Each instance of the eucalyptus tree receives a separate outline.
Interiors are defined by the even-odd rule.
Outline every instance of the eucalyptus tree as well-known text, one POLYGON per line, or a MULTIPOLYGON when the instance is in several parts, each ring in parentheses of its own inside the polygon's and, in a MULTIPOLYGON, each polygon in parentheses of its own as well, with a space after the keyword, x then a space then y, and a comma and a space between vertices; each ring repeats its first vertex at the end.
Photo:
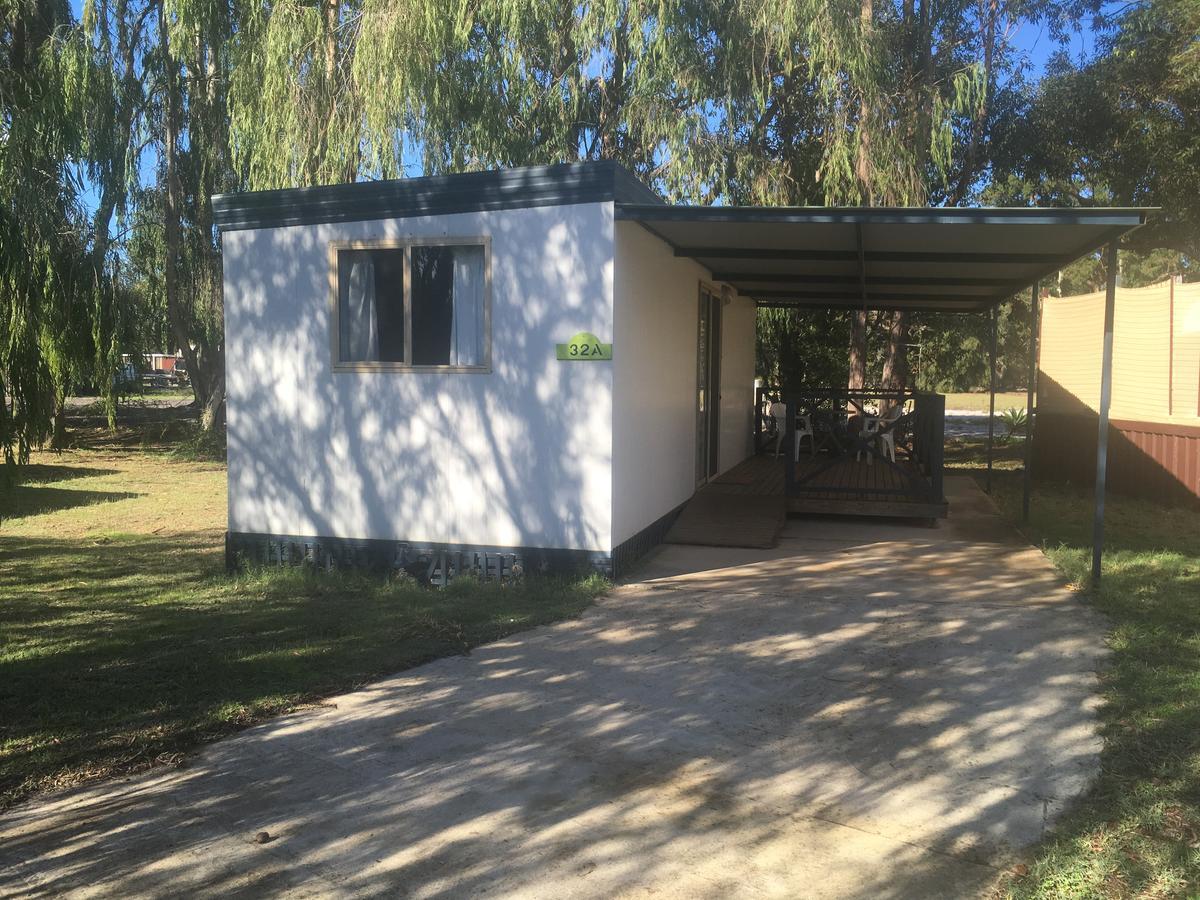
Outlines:
POLYGON ((115 220, 119 225, 128 213, 130 197, 138 188, 140 162, 151 138, 146 129, 151 70, 147 63, 153 48, 155 0, 85 0, 78 29, 77 47, 87 58, 86 102, 83 106, 84 139, 83 160, 96 200, 92 221, 92 251, 99 268, 112 248, 111 228, 115 220))
POLYGON ((692 1, 673 5, 639 2, 565 4, 543 0, 483 0, 474 4, 425 2, 396 4, 383 0, 319 3, 284 0, 270 4, 248 3, 242 8, 234 41, 231 104, 234 155, 239 175, 257 188, 349 180, 364 175, 401 175, 405 148, 420 148, 425 171, 437 172, 596 158, 618 159, 643 174, 663 179, 668 192, 696 195, 717 165, 706 123, 708 95, 702 91, 712 42, 706 19, 718 5, 692 1), (688 169, 678 162, 684 157, 707 162, 688 169))
POLYGON ((1043 81, 1025 90, 1013 115, 1005 119, 999 133, 995 183, 989 189, 989 199, 999 202, 1031 201, 1072 205, 1126 204, 1162 207, 1163 213, 1127 237, 1125 245, 1138 251, 1167 250, 1179 255, 1169 265, 1175 270, 1200 257, 1200 45, 1200 4, 1193 0, 1152 0, 1123 7, 1116 17, 1101 20, 1097 54, 1079 64, 1062 53, 1053 60, 1043 81))
POLYGON ((143 185, 135 168, 127 168, 130 236, 125 246, 131 281, 141 290, 144 314, 156 322, 166 322, 162 337, 182 353, 197 404, 201 409, 201 425, 208 430, 223 421, 225 389, 221 268, 218 238, 213 221, 211 196, 235 187, 230 161, 227 86, 230 78, 229 55, 236 11, 232 4, 205 0, 145 0, 146 6, 117 3, 132 20, 134 31, 145 21, 144 42, 136 65, 145 87, 136 128, 122 132, 127 142, 113 141, 109 165, 116 170, 124 153, 130 167, 145 147, 153 155, 153 183, 143 185))
MULTIPOLYGON (((132 196, 137 187, 140 161, 150 139, 144 128, 149 97, 146 59, 151 47, 154 0, 85 0, 79 21, 70 31, 66 52, 73 54, 82 77, 78 113, 81 141, 76 165, 83 173, 95 200, 90 217, 90 245, 87 251, 88 272, 99 297, 92 326, 96 348, 96 381, 101 384, 111 425, 115 416, 115 395, 110 388, 112 374, 118 370, 121 352, 136 352, 139 347, 139 294, 121 287, 121 233, 114 238, 112 228, 127 228, 132 196)), ((56 418, 56 441, 61 441, 61 415, 56 418)))
MULTIPOLYGON (((279 0, 240 5, 231 54, 231 147, 237 176, 251 187, 273 187, 402 174, 405 157, 419 151, 424 172, 437 172, 596 158, 618 159, 671 199, 703 202, 915 205, 962 202, 973 195, 988 164, 998 84, 1012 66, 1009 37, 1015 17, 1036 12, 1042 0, 737 0, 731 2, 619 0, 566 4, 544 0, 391 3, 386 0, 279 0)), ((896 384, 904 383, 908 317, 897 315, 872 323, 856 318, 855 342, 865 367, 864 337, 870 331, 888 335, 887 375, 896 384)))
MULTIPOLYGON (((819 199, 829 205, 925 205, 931 202, 961 202, 971 190, 985 163, 989 102, 999 70, 1007 64, 1006 23, 1016 10, 1014 2, 903 0, 898 4, 856 0, 827 3, 820 0, 742 0, 741 8, 764 42, 757 55, 777 60, 755 87, 760 109, 769 114, 778 96, 798 74, 809 84, 812 127, 792 132, 791 146, 779 147, 776 166, 784 167, 795 153, 809 159, 818 147, 811 178, 819 185, 819 199)), ((850 387, 861 387, 867 379, 868 334, 881 332, 888 348, 882 357, 882 382, 893 389, 907 384, 908 313, 878 314, 872 323, 865 312, 850 314, 850 387)), ((799 167, 793 164, 787 166, 792 178, 799 167)))
POLYGON ((66 3, 53 0, 20 0, 0 6, 0 313, 0 440, 7 463, 26 460, 31 448, 51 437, 56 420, 61 431, 66 392, 73 382, 96 379, 103 393, 111 398, 111 372, 106 368, 112 348, 112 284, 108 273, 90 266, 88 218, 81 206, 72 169, 85 144, 79 126, 89 76, 87 60, 71 50, 73 21, 66 3))

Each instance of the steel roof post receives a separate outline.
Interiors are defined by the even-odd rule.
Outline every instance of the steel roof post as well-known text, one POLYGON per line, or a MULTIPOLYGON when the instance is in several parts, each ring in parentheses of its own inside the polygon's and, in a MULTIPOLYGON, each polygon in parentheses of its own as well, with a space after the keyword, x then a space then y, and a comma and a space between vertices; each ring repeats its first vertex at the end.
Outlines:
POLYGON ((1031 474, 1034 421, 1035 414, 1034 409, 1037 374, 1037 351, 1039 319, 1038 313, 1039 301, 1039 284, 1036 280, 1032 285, 1030 299, 1031 304, 1026 416, 1024 458, 1022 517, 1023 522, 1029 522, 1031 495, 1031 474))
POLYGON ((996 380, 997 330, 998 308, 993 306, 990 312, 989 371, 989 407, 987 449, 987 465, 986 490, 987 494, 992 494, 993 457, 996 380))
POLYGON ((1091 583, 1092 591, 1098 591, 1100 584, 1102 568, 1109 418, 1112 388, 1113 335, 1117 281, 1118 252, 1117 241, 1112 241, 1106 249, 1106 283, 1103 344, 1098 425, 1098 437, 1094 497, 1095 497, 1091 583))

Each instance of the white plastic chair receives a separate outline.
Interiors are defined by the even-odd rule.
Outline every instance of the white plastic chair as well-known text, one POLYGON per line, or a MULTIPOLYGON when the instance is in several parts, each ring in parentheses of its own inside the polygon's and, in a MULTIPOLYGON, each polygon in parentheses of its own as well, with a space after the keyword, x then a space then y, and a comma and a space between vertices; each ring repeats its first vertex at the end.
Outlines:
POLYGON ((780 454, 782 441, 786 433, 786 426, 787 404, 780 402, 774 402, 770 404, 769 413, 776 425, 776 437, 774 455, 777 458, 780 454))
POLYGON ((905 413, 903 406, 896 406, 877 425, 877 439, 879 441, 881 454, 895 463, 896 459, 895 440, 895 424, 905 413), (882 431, 878 429, 885 426, 894 426, 882 431))
POLYGON ((877 439, 880 444, 880 456, 886 457, 894 463, 896 459, 896 435, 895 428, 890 428, 886 431, 880 431, 881 427, 895 424, 904 413, 904 409, 897 407, 894 411, 876 423, 877 439))
MULTIPOLYGON (((868 443, 879 434, 880 419, 874 416, 864 416, 860 437, 864 441, 868 443)), ((865 451, 868 465, 873 465, 873 456, 870 452, 860 449, 856 451, 855 462, 860 462, 865 451)))
POLYGON ((810 415, 805 414, 799 414, 795 418, 794 462, 798 462, 800 457, 800 442, 802 438, 808 437, 810 441, 810 455, 815 458, 816 445, 815 442, 815 435, 811 423, 810 415))

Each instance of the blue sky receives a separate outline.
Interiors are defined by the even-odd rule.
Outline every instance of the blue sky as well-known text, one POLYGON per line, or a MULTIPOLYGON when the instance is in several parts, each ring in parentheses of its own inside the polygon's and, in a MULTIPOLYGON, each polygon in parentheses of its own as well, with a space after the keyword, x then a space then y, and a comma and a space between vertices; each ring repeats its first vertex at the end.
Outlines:
MULTIPOLYGON (((1060 49, 1065 49, 1074 61, 1081 61, 1090 58, 1095 50, 1096 36, 1087 22, 1082 23, 1081 29, 1073 34, 1066 46, 1061 48, 1051 33, 1048 25, 1039 23, 1023 22, 1018 25, 1013 38, 1013 44, 1018 53, 1023 55, 1029 66, 1029 76, 1033 79, 1040 77, 1050 57, 1060 49)), ((1124 2, 1106 2, 1103 7, 1106 12, 1111 13, 1126 5, 1124 2)))

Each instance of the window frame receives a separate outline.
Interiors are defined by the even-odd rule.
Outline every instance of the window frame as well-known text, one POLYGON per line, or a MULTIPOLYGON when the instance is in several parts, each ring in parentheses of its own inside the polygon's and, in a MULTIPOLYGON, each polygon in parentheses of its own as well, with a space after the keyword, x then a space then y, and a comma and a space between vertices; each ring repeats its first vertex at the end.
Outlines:
POLYGON ((488 374, 492 372, 492 331, 491 327, 492 295, 491 240, 489 235, 453 236, 455 235, 331 241, 328 246, 330 293, 330 346, 332 371, 336 373, 397 372, 437 374, 488 374), (482 362, 477 365, 416 365, 406 362, 374 360, 345 361, 340 358, 340 303, 338 253, 345 250, 403 250, 403 274, 404 359, 412 360, 412 251, 413 247, 436 246, 482 246, 484 255, 483 271, 484 275, 482 323, 482 362))

